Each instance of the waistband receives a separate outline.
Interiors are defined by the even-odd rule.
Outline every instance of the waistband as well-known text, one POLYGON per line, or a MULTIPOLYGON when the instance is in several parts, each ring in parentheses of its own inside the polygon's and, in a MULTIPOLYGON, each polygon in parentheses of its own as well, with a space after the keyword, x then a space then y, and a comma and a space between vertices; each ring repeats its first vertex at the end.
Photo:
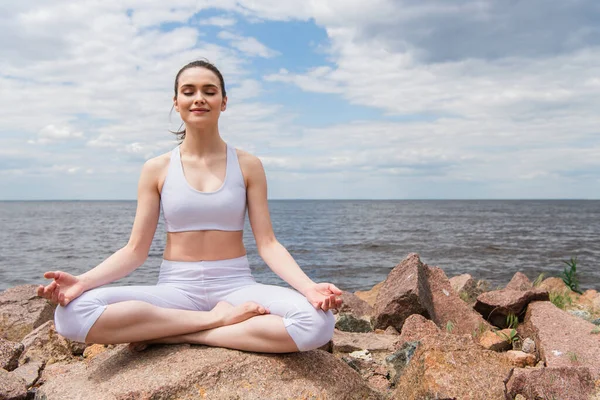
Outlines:
POLYGON ((204 282, 238 279, 255 279, 252 277, 247 255, 236 258, 219 260, 201 261, 191 261, 193 262, 163 260, 161 264, 159 275, 159 283, 199 281, 204 282))

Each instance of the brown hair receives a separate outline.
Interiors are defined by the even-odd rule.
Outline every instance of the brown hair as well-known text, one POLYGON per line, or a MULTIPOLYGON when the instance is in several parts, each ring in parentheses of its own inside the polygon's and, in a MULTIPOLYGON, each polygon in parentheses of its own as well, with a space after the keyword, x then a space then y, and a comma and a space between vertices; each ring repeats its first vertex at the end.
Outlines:
MULTIPOLYGON (((175 79, 174 88, 174 96, 177 97, 179 80, 180 75, 186 70, 192 68, 204 68, 209 70, 213 72, 218 78, 220 82, 221 90, 223 98, 226 97, 226 93, 224 79, 221 73, 215 65, 206 60, 197 60, 189 63, 184 66, 180 69, 176 75, 175 79)), ((185 128, 181 129, 183 127, 183 123, 180 127, 180 130, 176 131, 170 131, 177 136, 180 141, 184 139, 186 134, 185 128)))

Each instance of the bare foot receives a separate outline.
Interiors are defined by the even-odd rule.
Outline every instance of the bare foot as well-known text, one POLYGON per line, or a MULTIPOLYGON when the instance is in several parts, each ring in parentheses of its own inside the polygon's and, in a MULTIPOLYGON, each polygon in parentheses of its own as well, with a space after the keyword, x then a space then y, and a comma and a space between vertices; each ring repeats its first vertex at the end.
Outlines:
POLYGON ((145 350, 149 345, 149 343, 143 342, 131 342, 133 343, 129 343, 128 347, 131 352, 140 352, 145 350))
POLYGON ((246 302, 237 306, 235 306, 221 300, 211 311, 217 314, 222 322, 223 326, 235 324, 256 316, 267 314, 270 312, 265 307, 253 302, 246 302))

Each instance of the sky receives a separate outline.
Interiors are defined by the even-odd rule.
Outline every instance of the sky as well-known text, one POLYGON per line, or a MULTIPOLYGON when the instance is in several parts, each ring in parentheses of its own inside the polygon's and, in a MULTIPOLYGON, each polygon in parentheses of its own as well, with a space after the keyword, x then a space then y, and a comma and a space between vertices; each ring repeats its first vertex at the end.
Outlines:
POLYGON ((600 3, 595 0, 370 0, 183 0, 167 1, 149 0, 46 1, 22 0, 0 4, 0 200, 135 199, 141 166, 148 159, 169 151, 178 144, 170 130, 179 128, 179 115, 171 111, 174 77, 181 66, 196 59, 209 59, 224 73, 229 106, 220 119, 220 135, 230 144, 260 157, 267 173, 269 199, 600 199, 600 3))

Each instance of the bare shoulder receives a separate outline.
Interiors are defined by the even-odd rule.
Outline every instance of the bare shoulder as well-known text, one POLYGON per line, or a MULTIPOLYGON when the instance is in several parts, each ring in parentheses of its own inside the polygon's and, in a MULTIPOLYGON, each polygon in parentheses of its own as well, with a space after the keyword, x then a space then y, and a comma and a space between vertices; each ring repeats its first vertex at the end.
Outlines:
POLYGON ((248 179, 252 179, 253 177, 257 177, 264 176, 264 170, 263 165, 260 159, 256 156, 244 150, 236 149, 237 154, 241 169, 247 183, 248 179))
POLYGON ((158 188, 162 188, 163 183, 167 173, 171 155, 171 152, 168 152, 146 160, 142 168, 140 180, 143 180, 147 182, 150 182, 158 188))

